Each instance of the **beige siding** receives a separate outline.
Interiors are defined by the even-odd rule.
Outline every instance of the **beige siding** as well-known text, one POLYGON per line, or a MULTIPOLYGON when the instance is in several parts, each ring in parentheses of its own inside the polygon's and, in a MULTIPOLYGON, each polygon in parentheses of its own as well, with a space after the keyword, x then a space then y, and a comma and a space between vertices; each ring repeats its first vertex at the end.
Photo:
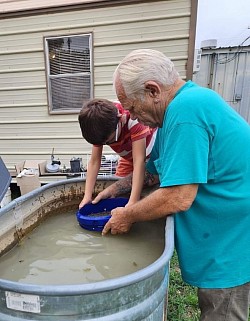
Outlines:
MULTIPOLYGON (((89 33, 93 33, 94 81, 94 96, 116 99, 112 89, 112 75, 115 68, 122 58, 133 49, 144 48, 154 48, 162 51, 172 59, 181 75, 185 80, 190 40, 190 33, 195 31, 189 30, 191 15, 191 0, 169 0, 165 1, 144 1, 140 3, 83 10, 67 11, 55 13, 30 15, 1 19, 0 41, 0 153, 9 169, 14 169, 14 164, 25 159, 42 159, 49 160, 51 151, 55 147, 55 155, 68 165, 72 156, 80 157, 91 150, 91 146, 82 139, 76 114, 58 115, 49 115, 48 111, 43 37, 48 36, 60 36, 89 33)), ((111 151, 106 146, 105 151, 111 151)), ((196 0, 192 1, 196 5, 196 0)))
POLYGON ((7 12, 24 11, 22 10, 39 9, 46 8, 69 5, 83 4, 96 3, 101 3, 106 1, 104 0, 52 0, 54 1, 48 0, 39 1, 37 0, 0 0, 0 12, 6 13, 7 12))

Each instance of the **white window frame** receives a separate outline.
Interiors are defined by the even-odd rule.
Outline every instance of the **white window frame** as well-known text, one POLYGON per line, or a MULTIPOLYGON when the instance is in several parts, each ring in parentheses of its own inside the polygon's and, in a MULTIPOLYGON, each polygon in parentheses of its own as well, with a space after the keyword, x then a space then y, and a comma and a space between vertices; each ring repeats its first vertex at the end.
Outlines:
POLYGON ((70 77, 89 76, 90 80, 89 97, 85 100, 93 98, 94 89, 93 82, 93 49, 92 40, 93 38, 92 33, 86 33, 82 34, 57 36, 52 36, 44 37, 45 58, 46 68, 47 93, 49 113, 52 114, 72 114, 79 113, 80 110, 84 101, 84 100, 79 104, 79 108, 65 108, 60 109, 59 107, 54 108, 53 103, 52 91, 51 84, 53 79, 63 77, 70 77), (54 75, 50 74, 50 68, 49 45, 49 40, 52 40, 66 38, 72 38, 75 37, 88 37, 89 39, 90 71, 88 72, 69 73, 59 74, 54 75))

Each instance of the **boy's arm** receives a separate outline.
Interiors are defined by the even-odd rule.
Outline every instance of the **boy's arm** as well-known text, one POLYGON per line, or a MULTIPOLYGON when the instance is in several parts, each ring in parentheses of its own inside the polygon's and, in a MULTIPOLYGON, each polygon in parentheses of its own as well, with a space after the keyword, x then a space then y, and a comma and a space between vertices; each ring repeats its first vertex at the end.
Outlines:
POLYGON ((84 196, 80 204, 79 203, 79 208, 83 207, 86 204, 92 201, 92 195, 96 181, 97 176, 101 165, 101 159, 103 147, 101 146, 93 146, 92 149, 91 157, 88 164, 87 172, 85 189, 84 196))
POLYGON ((132 143, 133 166, 132 187, 131 194, 127 206, 135 203, 140 200, 141 192, 143 187, 144 179, 145 168, 146 150, 146 138, 142 138, 144 139, 137 140, 133 142, 132 143))

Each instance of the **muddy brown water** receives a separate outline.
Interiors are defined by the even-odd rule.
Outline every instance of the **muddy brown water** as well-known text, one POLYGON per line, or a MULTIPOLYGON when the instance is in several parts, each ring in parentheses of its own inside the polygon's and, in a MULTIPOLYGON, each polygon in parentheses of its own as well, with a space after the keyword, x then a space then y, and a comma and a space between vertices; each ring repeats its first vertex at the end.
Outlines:
POLYGON ((100 232, 90 232, 80 227, 76 219, 75 211, 69 211, 48 217, 45 221, 22 240, 20 244, 0 258, 0 278, 3 279, 25 283, 51 285, 89 283, 117 277, 127 275, 148 266, 160 257, 165 247, 165 221, 161 220, 134 224, 130 232, 124 235, 114 235, 102 236, 100 232))

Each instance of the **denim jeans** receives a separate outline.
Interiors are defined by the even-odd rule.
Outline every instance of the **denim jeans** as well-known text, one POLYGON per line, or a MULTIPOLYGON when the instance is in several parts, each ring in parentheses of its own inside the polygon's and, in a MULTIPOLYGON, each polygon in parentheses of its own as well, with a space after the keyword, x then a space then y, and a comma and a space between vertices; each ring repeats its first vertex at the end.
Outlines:
POLYGON ((208 289, 198 288, 198 299, 199 305, 201 312, 200 321, 248 321, 249 315, 250 293, 250 282, 243 285, 235 287, 223 289, 208 289))

